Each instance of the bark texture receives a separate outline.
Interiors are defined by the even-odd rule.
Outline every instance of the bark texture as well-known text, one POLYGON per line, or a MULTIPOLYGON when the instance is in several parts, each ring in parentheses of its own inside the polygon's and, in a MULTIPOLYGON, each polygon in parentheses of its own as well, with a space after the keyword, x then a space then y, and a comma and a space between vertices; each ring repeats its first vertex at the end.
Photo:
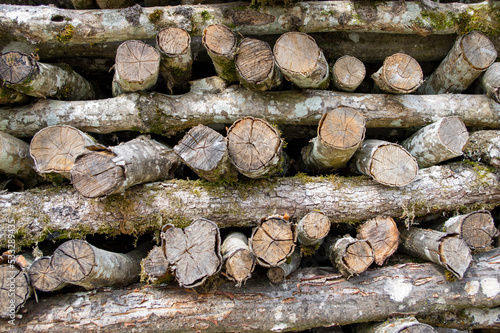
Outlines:
POLYGON ((496 62, 489 67, 484 74, 481 81, 483 88, 488 96, 493 99, 500 104, 500 62, 496 62))
POLYGON ((465 147, 464 154, 466 158, 475 161, 480 161, 488 164, 496 168, 500 168, 500 131, 486 130, 481 131, 477 131, 470 134, 468 145, 465 147))
POLYGON ((0 84, 0 105, 7 104, 27 104, 31 99, 31 98, 24 94, 14 89, 10 88, 7 87, 2 84, 1 86, 0 84))
POLYGON ((250 278, 255 267, 255 256, 251 251, 248 244, 248 238, 243 233, 235 231, 228 234, 224 240, 221 247, 221 254, 223 259, 226 275, 229 279, 236 282, 236 286, 241 287, 242 283, 244 283, 250 278))
POLYGON ((220 24, 216 25, 210 25, 204 29, 202 42, 209 56, 213 62, 217 75, 223 79, 232 82, 237 82, 238 78, 236 74, 236 70, 234 60, 237 48, 237 38, 234 32, 225 26, 220 24))
POLYGON ((355 325, 353 330, 357 333, 436 333, 436 331, 433 327, 429 325, 424 323, 420 323, 414 316, 408 316, 410 317, 396 318, 391 318, 384 322, 380 323, 372 324, 374 323, 359 324, 355 325))
POLYGON ((366 74, 366 69, 364 64, 357 58, 349 55, 345 55, 336 60, 333 66, 332 71, 332 80, 333 84, 337 89, 348 92, 354 92, 364 79, 366 74))
POLYGON ((365 222, 357 230, 357 234, 356 238, 368 241, 372 247, 374 254, 374 261, 377 265, 381 266, 390 256, 396 252, 399 242, 399 232, 395 221, 390 217, 378 216, 365 222))
POLYGON ((476 308, 472 307, 459 310, 451 311, 429 315, 419 316, 419 320, 436 327, 444 327, 461 330, 465 329, 469 330, 474 329, 496 329, 500 328, 500 307, 488 308, 476 308))
POLYGON ((169 270, 169 264, 166 258, 162 248, 159 246, 154 246, 152 250, 148 254, 141 262, 141 282, 144 282, 152 284, 161 284, 166 282, 170 282, 173 278, 173 276, 169 270))
POLYGON ((385 59, 382 67, 372 75, 372 78, 379 89, 389 93, 398 94, 408 94, 420 87, 423 81, 423 73, 421 68, 417 61, 409 55, 401 53, 397 53, 390 56, 385 59))
POLYGON ((61 279, 56 272, 50 265, 51 257, 45 256, 36 259, 30 267, 29 270, 29 276, 31 285, 37 290, 46 292, 50 292, 58 290, 68 285, 63 281, 61 279))
POLYGON ((41 180, 36 173, 34 161, 29 154, 29 145, 25 142, 7 133, 0 132, 0 172, 5 174, 23 179, 29 185, 34 185, 41 180))

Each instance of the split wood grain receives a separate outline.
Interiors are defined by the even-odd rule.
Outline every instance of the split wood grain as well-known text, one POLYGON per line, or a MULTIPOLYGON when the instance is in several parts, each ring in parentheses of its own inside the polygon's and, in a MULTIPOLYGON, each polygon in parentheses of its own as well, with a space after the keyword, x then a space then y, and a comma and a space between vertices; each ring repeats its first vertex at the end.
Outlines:
POLYGON ((225 269, 226 275, 229 279, 236 282, 236 286, 239 287, 249 279, 254 271, 256 259, 248 244, 248 239, 242 232, 235 231, 228 234, 223 241, 221 248, 221 253, 225 269))
POLYGON ((357 58, 349 55, 345 55, 337 59, 334 64, 332 70, 332 80, 333 84, 337 89, 348 92, 354 92, 364 79, 366 74, 366 69, 364 64, 357 58))
POLYGON ((51 256, 45 256, 36 259, 31 265, 29 269, 29 276, 31 284, 35 289, 41 291, 46 292, 50 292, 58 290, 63 288, 68 285, 58 275, 54 269, 50 265, 51 260, 51 256))
POLYGON ((400 234, 397 226, 395 222, 391 217, 378 216, 365 222, 359 227, 358 226, 356 239, 366 240, 372 247, 374 255, 374 261, 377 265, 381 266, 391 255, 395 253, 398 247, 400 234))
POLYGON ((372 78, 379 89, 389 93, 398 94, 407 94, 413 92, 423 84, 423 72, 418 62, 409 55, 402 53, 397 53, 390 56, 385 59, 382 67, 372 75, 372 78))
POLYGON ((224 25, 217 24, 215 25, 209 25, 203 30, 202 43, 213 63, 217 74, 221 78, 230 82, 238 82, 234 60, 237 49, 237 38, 234 32, 224 25))

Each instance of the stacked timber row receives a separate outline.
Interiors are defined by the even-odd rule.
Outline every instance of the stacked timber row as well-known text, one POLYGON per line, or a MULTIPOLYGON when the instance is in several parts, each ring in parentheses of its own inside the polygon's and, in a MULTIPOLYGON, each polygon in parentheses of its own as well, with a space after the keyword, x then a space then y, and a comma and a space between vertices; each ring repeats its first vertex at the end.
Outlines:
POLYGON ((498 232, 500 184, 499 23, 500 3, 454 4, 429 1, 390 1, 373 4, 349 1, 330 1, 251 6, 239 3, 199 4, 186 0, 176 7, 162 0, 148 0, 135 5, 129 1, 73 1, 63 6, 30 6, 42 0, 20 5, 0 5, 0 149, 0 315, 9 325, 0 325, 0 332, 32 331, 45 327, 76 331, 112 331, 124 327, 147 331, 278 331, 349 325, 349 332, 421 330, 434 331, 433 326, 462 324, 462 329, 497 326, 500 291, 498 232))

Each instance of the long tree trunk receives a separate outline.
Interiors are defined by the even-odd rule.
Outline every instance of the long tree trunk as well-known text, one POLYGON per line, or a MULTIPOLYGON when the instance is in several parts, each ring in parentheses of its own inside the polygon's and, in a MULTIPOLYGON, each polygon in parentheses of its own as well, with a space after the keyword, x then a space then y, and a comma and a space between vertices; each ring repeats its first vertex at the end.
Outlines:
POLYGON ((500 168, 500 131, 488 130, 481 131, 477 131, 470 134, 468 145, 465 147, 464 154, 466 158, 475 161, 480 161, 488 164, 494 167, 500 168))
POLYGON ((186 331, 201 329, 211 332, 250 330, 257 331, 283 330, 287 329, 304 330, 317 327, 383 320, 395 316, 414 315, 418 317, 435 316, 452 308, 494 307, 500 305, 499 279, 500 261, 500 248, 477 256, 461 281, 449 281, 441 268, 433 264, 400 264, 367 271, 362 275, 346 280, 328 268, 313 268, 300 270, 290 276, 280 288, 269 284, 267 278, 249 280, 242 290, 231 283, 224 283, 217 292, 196 294, 179 287, 158 288, 132 286, 126 289, 112 289, 95 292, 85 292, 45 297, 42 307, 33 301, 28 302, 27 311, 15 326, 0 325, 0 331, 16 333, 48 327, 76 332, 87 332, 91 330, 116 330, 125 327, 136 330, 186 331), (95 304, 106 304, 106 313, 102 312, 95 304))
POLYGON ((30 186, 35 185, 42 180, 35 171, 35 164, 29 153, 29 144, 7 133, 0 132, 0 172, 8 175, 22 179, 30 186))
MULTIPOLYGON (((66 235, 102 233, 109 235, 126 234, 138 235, 158 230, 165 221, 171 221, 177 226, 183 225, 200 216, 213 220, 222 228, 231 226, 246 227, 254 226, 264 216, 287 213, 295 220, 302 217, 314 209, 320 210, 331 220, 341 223, 351 221, 363 221, 382 215, 412 220, 415 216, 463 210, 492 209, 500 203, 500 175, 478 164, 454 163, 420 170, 417 180, 404 187, 387 187, 364 177, 329 177, 325 179, 304 176, 259 180, 235 184, 226 188, 205 186, 200 181, 174 180, 130 188, 124 196, 114 196, 101 200, 85 199, 70 187, 61 187, 56 193, 51 187, 17 193, 0 193, 0 221, 15 221, 16 230, 24 231, 22 243, 28 245, 47 238, 46 229, 66 235)), ((6 246, 8 237, 0 234, 0 246, 6 246)))
POLYGON ((237 48, 237 38, 235 33, 224 25, 211 25, 204 29, 202 42, 209 56, 213 62, 217 75, 225 80, 232 82, 237 82, 238 78, 236 74, 236 70, 234 60, 237 48))
POLYGON ((482 86, 488 96, 493 99, 500 104, 500 62, 496 62, 489 67, 484 74, 481 80, 482 86))
MULTIPOLYGON (((48 100, 39 101, 32 105, 3 108, 0 114, 0 129, 17 137, 32 136, 41 129, 50 125, 70 125, 87 132, 102 133, 109 133, 117 131, 132 130, 168 135, 176 134, 199 124, 230 123, 246 116, 252 116, 262 118, 273 124, 284 125, 317 125, 319 119, 326 109, 332 109, 342 106, 355 108, 366 117, 366 128, 383 127, 403 128, 410 127, 422 127, 447 116, 460 116, 466 126, 490 128, 500 127, 500 105, 489 98, 481 95, 441 95, 423 96, 405 95, 399 96, 380 94, 362 94, 315 90, 271 92, 256 93, 240 87, 231 86, 224 90, 216 89, 217 93, 207 90, 203 92, 195 91, 179 96, 170 96, 156 93, 136 94, 127 94, 119 97, 89 102, 82 101, 68 102, 48 100)), ((210 81, 206 79, 198 83, 210 81)))
POLYGON ((332 80, 333 84, 337 89, 348 92, 354 92, 364 79, 366 74, 366 69, 364 64, 360 60, 353 56, 345 55, 336 60, 333 66, 332 71, 332 80))
POLYGON ((397 53, 390 56, 385 59, 382 67, 371 76, 378 88, 386 92, 396 94, 408 94, 420 87, 423 81, 423 73, 419 64, 415 59, 408 55, 403 53, 397 53))

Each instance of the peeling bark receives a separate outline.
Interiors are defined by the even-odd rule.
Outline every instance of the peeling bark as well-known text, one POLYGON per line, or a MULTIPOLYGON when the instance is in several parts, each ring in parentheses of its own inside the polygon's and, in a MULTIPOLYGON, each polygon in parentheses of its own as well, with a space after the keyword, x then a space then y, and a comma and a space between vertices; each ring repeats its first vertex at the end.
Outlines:
POLYGON ((325 245, 327 249, 328 256, 333 265, 337 268, 344 277, 349 278, 353 276, 361 274, 367 270, 374 260, 374 253, 371 244, 365 240, 356 239, 348 235, 341 237, 333 237, 325 242, 325 245))
POLYGON ((465 147, 464 154, 466 158, 475 161, 480 161, 488 164, 496 168, 500 168, 500 131, 485 130, 483 131, 478 131, 471 133, 467 146, 465 147))
POLYGON ((235 231, 227 235, 222 244, 221 249, 221 253, 227 277, 231 280, 236 282, 236 286, 241 287, 242 283, 244 283, 250 278, 255 267, 255 257, 248 245, 248 238, 243 233, 235 231))

